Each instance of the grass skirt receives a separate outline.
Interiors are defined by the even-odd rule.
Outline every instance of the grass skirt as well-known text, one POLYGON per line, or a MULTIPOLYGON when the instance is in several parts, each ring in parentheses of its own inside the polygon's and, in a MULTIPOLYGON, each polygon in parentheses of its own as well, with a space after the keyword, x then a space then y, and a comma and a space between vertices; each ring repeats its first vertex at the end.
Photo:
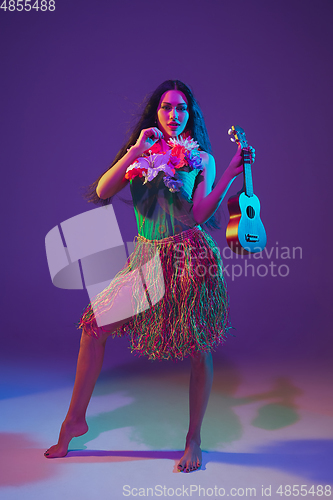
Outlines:
POLYGON ((112 332, 112 336, 129 335, 131 351, 146 356, 150 359, 180 359, 197 352, 209 352, 225 340, 226 334, 230 327, 228 318, 229 304, 220 253, 216 243, 210 235, 197 226, 176 235, 159 240, 149 240, 139 235, 134 239, 134 252, 130 255, 124 268, 120 271, 106 288, 94 298, 85 310, 77 327, 85 329, 89 335, 98 336, 96 324, 102 327, 128 317, 127 322, 112 332))

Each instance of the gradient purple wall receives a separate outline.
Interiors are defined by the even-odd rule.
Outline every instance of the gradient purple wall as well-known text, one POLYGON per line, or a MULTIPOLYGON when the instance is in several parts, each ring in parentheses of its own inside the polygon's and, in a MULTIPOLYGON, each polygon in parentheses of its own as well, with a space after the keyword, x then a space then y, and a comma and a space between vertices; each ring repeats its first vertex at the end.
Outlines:
MULTIPOLYGON (((263 358, 279 362, 289 358, 309 363, 329 361, 332 350, 330 311, 331 307, 331 208, 329 202, 332 178, 332 170, 329 147, 332 129, 332 4, 330 0, 268 2, 264 0, 219 1, 173 0, 167 2, 123 0, 119 1, 56 0, 56 12, 1 12, 1 128, 2 218, 2 355, 6 358, 72 359, 78 348, 79 332, 73 327, 88 299, 86 291, 63 290, 53 287, 47 265, 44 244, 45 234, 58 223, 92 208, 81 196, 81 187, 89 184, 107 167, 123 142, 125 132, 138 103, 164 79, 179 78, 192 87, 203 109, 217 164, 218 179, 236 150, 225 132, 234 123, 246 129, 248 139, 257 152, 254 170, 254 190, 261 200, 263 221, 267 231, 269 253, 275 247, 302 247, 302 258, 250 260, 254 264, 288 264, 288 277, 229 277, 232 319, 237 336, 219 349, 217 356, 263 358)), ((124 241, 131 241, 137 232, 133 210, 117 200, 115 207, 124 241)), ((127 360, 126 342, 117 340, 112 350, 127 360)), ((212 233, 222 250, 226 246, 225 229, 212 233)), ((237 179, 228 194, 235 194, 242 182, 237 179)), ((223 259, 229 268, 239 262, 223 259)), ((131 197, 127 187, 120 196, 131 197)), ((226 199, 222 204, 227 224, 226 199)))

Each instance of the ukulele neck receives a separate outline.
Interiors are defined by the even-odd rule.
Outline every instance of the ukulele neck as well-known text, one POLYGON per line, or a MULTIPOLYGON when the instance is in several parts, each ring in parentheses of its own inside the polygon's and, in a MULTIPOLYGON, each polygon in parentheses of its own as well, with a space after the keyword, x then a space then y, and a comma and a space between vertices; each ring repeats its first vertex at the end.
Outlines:
POLYGON ((253 192, 253 187, 252 176, 250 158, 249 152, 247 150, 243 150, 244 162, 244 171, 243 169, 244 177, 244 190, 246 195, 250 197, 252 197, 254 193, 253 192))

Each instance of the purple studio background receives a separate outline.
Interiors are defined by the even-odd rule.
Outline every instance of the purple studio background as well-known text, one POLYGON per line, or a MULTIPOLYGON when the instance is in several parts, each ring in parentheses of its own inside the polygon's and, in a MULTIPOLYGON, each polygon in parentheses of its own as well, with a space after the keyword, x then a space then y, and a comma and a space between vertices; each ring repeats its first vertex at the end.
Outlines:
MULTIPOLYGON (((217 181, 237 149, 227 137, 227 128, 236 123, 245 129, 249 143, 256 147, 256 161, 253 169, 254 191, 260 198, 262 219, 268 235, 267 251, 272 255, 250 262, 256 266, 273 262, 275 275, 244 275, 244 262, 226 257, 223 263, 242 276, 228 278, 232 321, 236 336, 218 349, 215 359, 244 359, 305 363, 310 367, 328 364, 332 353, 331 318, 331 232, 329 202, 332 178, 329 143, 332 131, 332 69, 331 62, 333 5, 330 0, 268 2, 264 0, 231 2, 186 0, 163 2, 57 0, 55 12, 1 12, 1 109, 2 235, 2 330, 1 355, 4 360, 23 360, 32 366, 36 360, 58 363, 59 371, 69 363, 73 370, 80 336, 74 325, 88 301, 87 291, 56 289, 51 282, 44 246, 45 234, 60 222, 95 207, 82 199, 83 188, 95 180, 108 166, 123 143, 128 125, 134 124, 139 102, 161 82, 169 78, 182 80, 191 86, 203 110, 217 165, 217 181), (282 247, 300 247, 293 258, 281 259, 282 247)), ((116 199, 114 206, 124 241, 132 241, 137 232, 133 208, 116 199)), ((128 351, 126 338, 108 342, 107 364, 132 363, 135 359, 128 351)), ((222 250, 226 247, 225 230, 228 214, 225 198, 221 209, 223 230, 210 232, 222 250)), ((241 179, 236 179, 226 198, 240 189, 241 179)), ((119 196, 131 199, 128 186, 119 196)))

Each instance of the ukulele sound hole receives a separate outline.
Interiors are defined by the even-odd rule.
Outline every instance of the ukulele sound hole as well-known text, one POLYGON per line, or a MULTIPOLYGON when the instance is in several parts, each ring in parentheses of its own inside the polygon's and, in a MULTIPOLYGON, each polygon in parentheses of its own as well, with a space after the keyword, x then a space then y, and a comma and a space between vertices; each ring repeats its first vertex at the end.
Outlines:
POLYGON ((248 206, 246 210, 247 215, 250 219, 254 218, 255 214, 255 212, 252 206, 248 206))

